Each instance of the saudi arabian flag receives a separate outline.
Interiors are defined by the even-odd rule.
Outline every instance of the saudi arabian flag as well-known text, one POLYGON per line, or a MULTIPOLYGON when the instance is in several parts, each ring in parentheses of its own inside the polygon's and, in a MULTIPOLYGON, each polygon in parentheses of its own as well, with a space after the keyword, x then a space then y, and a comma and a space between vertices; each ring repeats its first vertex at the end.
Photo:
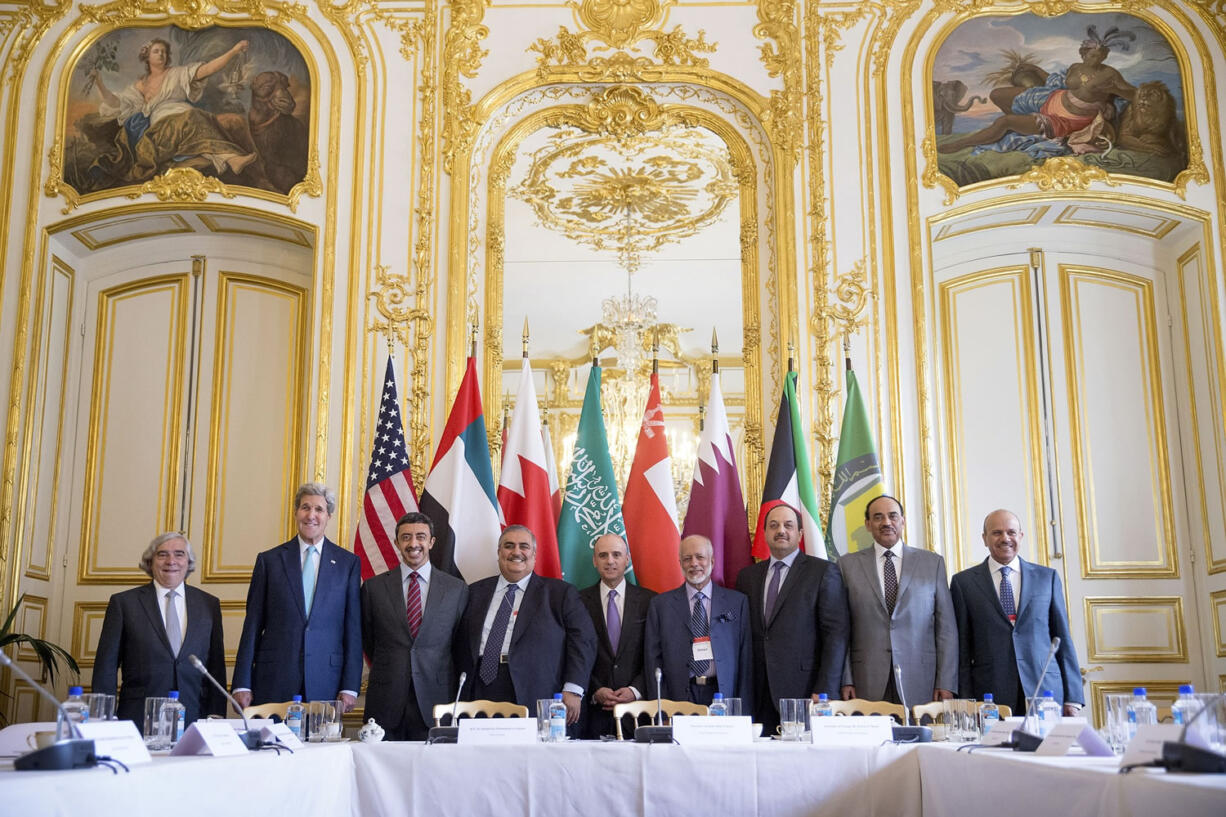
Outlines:
POLYGON ((868 503, 885 492, 880 463, 871 431, 867 412, 854 372, 848 359, 846 375, 846 400, 833 483, 829 519, 826 527, 827 549, 832 553, 848 553, 872 546, 873 540, 865 526, 865 510, 868 503))
MULTIPOLYGON (((559 521, 557 534, 563 579, 579 587, 590 586, 601 579, 592 562, 594 541, 601 535, 612 532, 625 538, 625 529, 614 470, 611 460, 601 406, 601 368, 594 364, 589 375, 559 521)), ((632 569, 625 574, 628 581, 634 582, 632 569)))

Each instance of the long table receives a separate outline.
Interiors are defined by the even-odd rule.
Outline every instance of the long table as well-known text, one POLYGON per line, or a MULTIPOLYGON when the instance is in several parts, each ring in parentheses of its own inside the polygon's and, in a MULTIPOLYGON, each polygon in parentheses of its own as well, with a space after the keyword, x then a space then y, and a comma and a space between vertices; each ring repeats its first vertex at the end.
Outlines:
POLYGON ((70 772, 19 773, 0 769, 0 817, 166 817, 227 817, 239 814, 268 814, 304 817, 400 817, 497 814, 501 817, 699 813, 780 817, 866 815, 917 817, 987 813, 998 815, 1072 814, 1104 817, 1158 815, 1221 817, 1226 813, 1226 776, 1175 775, 1149 769, 1120 776, 1117 760, 1076 757, 1045 759, 996 750, 960 751, 946 745, 859 747, 828 747, 772 742, 721 748, 584 742, 510 747, 436 746, 408 743, 318 745, 280 756, 267 751, 236 758, 158 758, 118 776, 103 768, 70 772))

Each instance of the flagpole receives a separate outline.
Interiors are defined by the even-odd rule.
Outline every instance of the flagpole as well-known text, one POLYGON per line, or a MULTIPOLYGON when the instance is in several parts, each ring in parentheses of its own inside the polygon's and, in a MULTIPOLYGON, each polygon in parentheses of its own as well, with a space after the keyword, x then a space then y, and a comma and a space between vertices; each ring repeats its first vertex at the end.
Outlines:
POLYGON ((479 325, 475 319, 471 327, 470 346, 470 357, 475 358, 477 354, 477 348, 479 329, 479 325))
POLYGON ((845 357, 845 366, 847 371, 852 371, 852 361, 850 356, 851 348, 850 337, 844 336, 843 346, 845 357))
POLYGON ((790 338, 787 343, 788 356, 787 363, 787 371, 790 372, 794 371, 794 343, 790 338))

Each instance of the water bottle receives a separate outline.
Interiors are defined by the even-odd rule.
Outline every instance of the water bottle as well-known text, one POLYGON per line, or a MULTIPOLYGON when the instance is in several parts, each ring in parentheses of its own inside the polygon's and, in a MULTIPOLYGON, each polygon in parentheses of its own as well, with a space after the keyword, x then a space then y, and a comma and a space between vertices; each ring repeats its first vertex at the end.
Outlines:
POLYGON ((69 696, 62 704, 63 714, 57 718, 57 735, 68 737, 73 737, 72 728, 65 720, 79 724, 88 721, 89 715, 89 707, 83 697, 83 688, 79 686, 71 686, 69 690, 69 696))
POLYGON ((994 702, 994 697, 992 693, 985 693, 983 702, 979 705, 978 710, 980 734, 985 736, 1000 719, 1000 712, 998 707, 994 702))
POLYGON ((567 710, 563 700, 562 693, 555 693, 549 708, 549 742, 564 742, 566 738, 566 728, 567 710))
POLYGON ((1179 686, 1179 696, 1172 706, 1172 717, 1174 724, 1183 726, 1188 724, 1202 707, 1194 696, 1194 687, 1189 684, 1179 686))
POLYGON ((163 704, 159 724, 159 744, 164 748, 172 748, 182 736, 185 726, 185 709, 179 701, 179 692, 171 689, 168 693, 168 700, 163 704))
POLYGON ((819 693, 818 701, 811 705, 811 717, 828 717, 833 716, 833 708, 826 693, 819 693))
POLYGON ((1053 691, 1045 690, 1043 694, 1043 698, 1039 706, 1039 731, 1041 737, 1046 737, 1053 727, 1061 722, 1062 710, 1061 705, 1055 701, 1053 691))
POLYGON ((1133 696, 1127 708, 1128 739, 1131 741, 1135 736, 1140 725, 1157 724, 1156 707, 1147 700, 1147 690, 1143 687, 1136 687, 1133 692, 1133 696))
POLYGON ((292 701, 287 708, 285 720, 285 724, 292 733, 301 740, 302 738, 302 727, 305 714, 305 708, 302 703, 302 695, 294 695, 292 701))
POLYGON ((726 716, 728 713, 728 707, 726 701, 725 703, 723 693, 715 692, 712 703, 708 706, 708 715, 713 716, 726 716))

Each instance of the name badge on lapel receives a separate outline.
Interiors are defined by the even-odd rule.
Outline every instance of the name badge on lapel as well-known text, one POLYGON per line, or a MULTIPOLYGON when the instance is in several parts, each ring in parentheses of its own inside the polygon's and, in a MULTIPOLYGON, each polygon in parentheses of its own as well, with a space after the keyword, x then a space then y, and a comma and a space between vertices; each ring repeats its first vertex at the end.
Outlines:
POLYGON ((703 637, 701 638, 695 638, 692 643, 692 656, 695 661, 713 661, 713 651, 710 637, 703 637))

